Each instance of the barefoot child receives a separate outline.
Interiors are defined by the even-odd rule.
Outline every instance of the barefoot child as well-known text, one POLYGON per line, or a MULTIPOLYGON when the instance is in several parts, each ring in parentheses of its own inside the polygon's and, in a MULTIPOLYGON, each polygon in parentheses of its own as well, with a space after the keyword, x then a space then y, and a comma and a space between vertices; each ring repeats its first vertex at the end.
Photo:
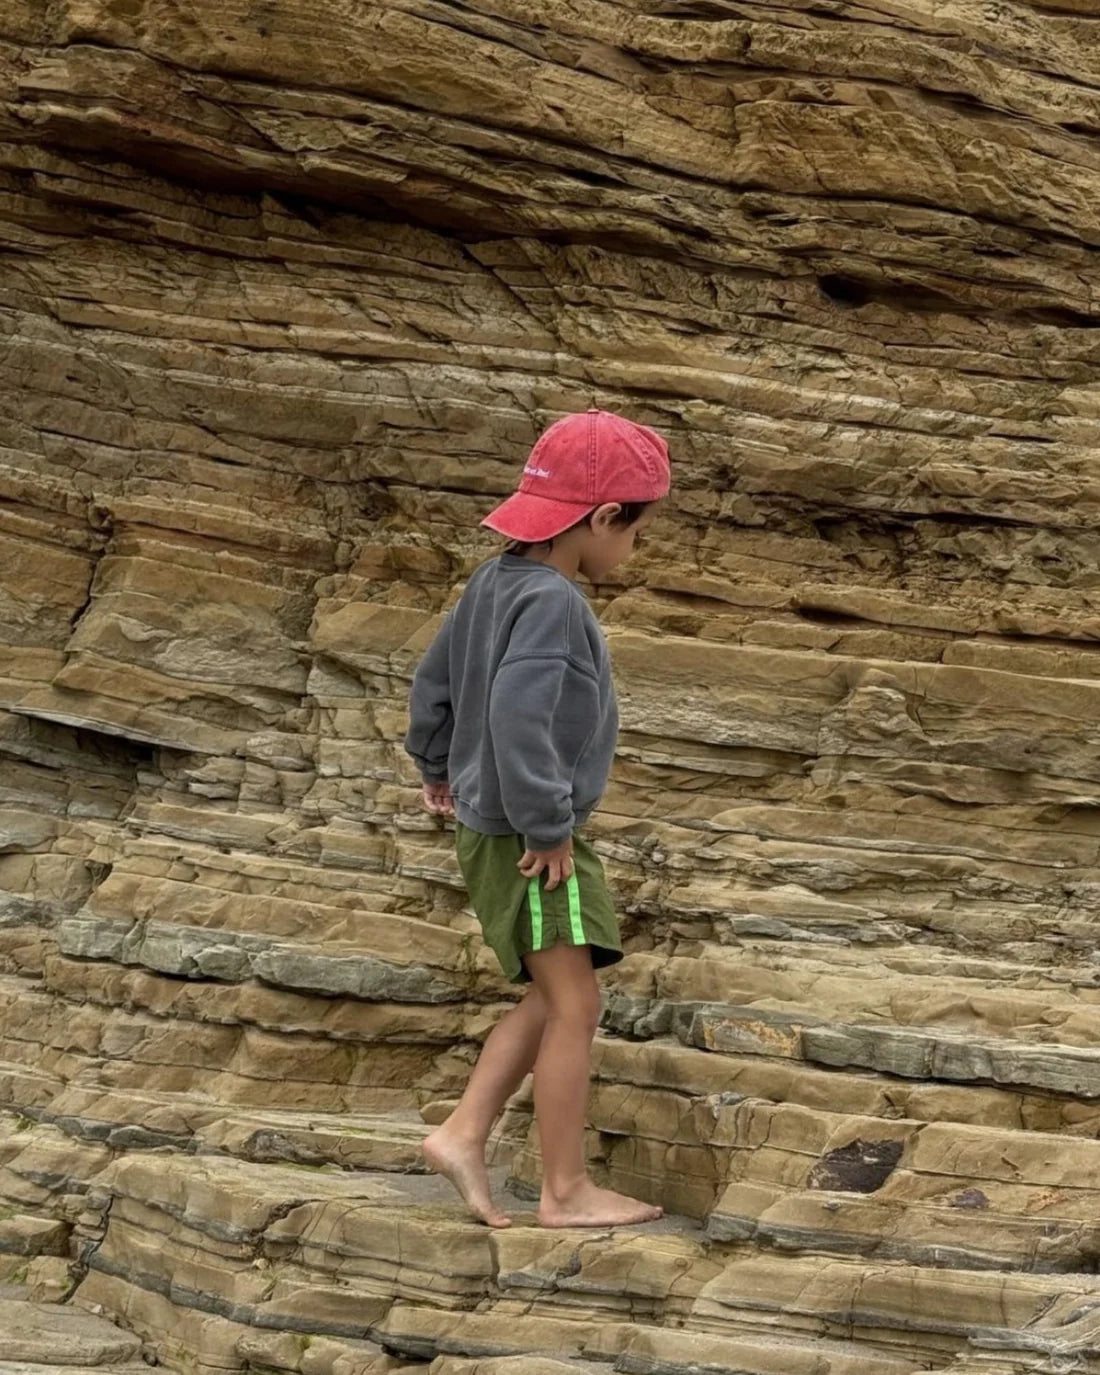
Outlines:
POLYGON ((485 937, 510 980, 530 986, 489 1035, 460 1103, 422 1147, 429 1166, 450 1179, 477 1218, 497 1227, 511 1222, 491 1201, 484 1151, 493 1122, 527 1073, 534 1069, 534 1102, 544 1166, 538 1220, 545 1226, 620 1225, 654 1220, 662 1210, 595 1185, 587 1174, 584 1145, 590 1050, 601 1010, 595 969, 623 959, 618 926, 599 858, 578 831, 603 795, 615 750, 618 717, 606 643, 594 614, 574 581, 579 574, 596 584, 631 554, 636 538, 669 490, 668 446, 656 432, 606 411, 592 410, 560 419, 534 444, 518 491, 482 522, 512 541, 507 550, 478 568, 423 658, 414 677, 406 749, 420 767, 427 810, 455 818, 458 861, 485 937))

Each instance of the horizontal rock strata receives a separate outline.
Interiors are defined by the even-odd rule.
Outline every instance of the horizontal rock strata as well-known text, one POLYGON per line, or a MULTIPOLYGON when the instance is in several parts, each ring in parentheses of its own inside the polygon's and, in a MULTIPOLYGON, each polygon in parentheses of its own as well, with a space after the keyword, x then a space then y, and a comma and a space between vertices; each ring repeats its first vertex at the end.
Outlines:
POLYGON ((806 7, 789 0, 380 0, 376 3, 0 0, 0 1375, 133 1375, 150 1360, 191 1375, 714 1375, 1026 1375, 1099 1371, 1100 965, 1096 957, 1100 783, 1100 332, 1100 61, 1094 0, 806 7), (401 742, 410 674, 466 577, 498 547, 477 524, 549 421, 591 405, 620 410, 670 437, 676 489, 636 556, 591 593, 615 662, 623 727, 611 788, 589 831, 619 897, 627 959, 606 974, 588 1153, 597 1178, 663 1204, 670 1216, 648 1231, 546 1233, 532 1224, 540 1161, 527 1090, 509 1104, 492 1146, 516 1225, 495 1234, 471 1222, 420 1162, 419 1141, 450 1109, 489 1030, 515 995, 478 939, 444 826, 422 812, 401 742))

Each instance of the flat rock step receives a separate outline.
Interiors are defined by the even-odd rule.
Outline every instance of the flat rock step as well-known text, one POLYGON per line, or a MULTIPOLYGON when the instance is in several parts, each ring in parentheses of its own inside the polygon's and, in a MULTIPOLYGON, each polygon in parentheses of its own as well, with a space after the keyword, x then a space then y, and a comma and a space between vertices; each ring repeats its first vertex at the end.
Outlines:
POLYGON ((157 1368, 143 1362, 124 1364, 113 1363, 95 1366, 70 1364, 65 1362, 15 1362, 0 1360, 0 1375, 150 1375, 150 1371, 157 1368))
MULTIPOLYGON (((180 922, 147 919, 135 925, 130 904, 135 901, 133 876, 115 872, 95 893, 96 910, 79 912, 58 922, 56 937, 60 953, 79 959, 105 960, 123 966, 138 966, 160 973, 238 983, 257 978, 275 987, 307 993, 335 994, 375 1001, 431 1003, 465 1000, 474 969, 469 944, 462 932, 409 916, 315 907, 309 943, 264 934, 262 923, 274 904, 290 902, 266 896, 251 901, 246 894, 219 893, 225 924, 195 926, 180 922), (118 879, 117 914, 108 905, 117 894, 108 891, 118 879), (255 926, 248 930, 250 908, 255 908, 255 926), (239 922, 247 929, 232 929, 239 922)), ((175 893, 180 885, 146 879, 140 893, 141 902, 156 911, 159 892, 175 893)))
POLYGON ((71 1374, 75 1368, 94 1370, 96 1375, 115 1374, 120 1370, 139 1370, 147 1375, 148 1367, 140 1360, 142 1344, 137 1336, 118 1327, 108 1319, 70 1305, 41 1304, 13 1298, 0 1298, 0 1332, 4 1362, 33 1370, 34 1375, 42 1375, 43 1368, 63 1368, 71 1374))
POLYGON ((1100 1051, 1056 1043, 1027 1044, 937 1028, 888 1028, 855 1025, 810 1027, 803 1037, 803 1048, 806 1059, 826 1065, 859 1066, 909 1078, 953 1080, 1040 1089, 1092 1100, 1100 1099, 1100 1051))
POLYGON ((892 947, 902 961, 942 961, 944 972, 1011 980, 1020 977, 1050 986, 1089 983, 1089 956, 1094 944, 1094 924, 1087 904, 1068 908, 1064 900, 1048 902, 992 902, 955 894, 949 905, 927 893, 913 898, 889 887, 857 899, 827 896, 798 884, 778 882, 766 888, 745 888, 731 881, 718 885, 707 880, 677 884, 659 902, 643 908, 646 915, 675 915, 688 922, 704 922, 715 940, 754 950, 812 951, 873 949, 883 958, 892 947), (1041 958, 1052 950, 1080 952, 1080 963, 1052 966, 1041 958), (952 942, 964 942, 961 952, 952 942))
MULTIPOLYGON (((428 1174, 420 1149, 424 1137, 433 1129, 417 1109, 395 1109, 387 1112, 357 1113, 243 1108, 187 1093, 153 1092, 87 1084, 59 1085, 46 1103, 13 1111, 0 1107, 0 1165, 24 1142, 27 1123, 37 1123, 82 1143, 96 1144, 113 1152, 168 1148, 191 1154, 223 1154, 258 1163, 285 1164, 330 1171, 428 1174)), ((509 1164, 528 1129, 530 1114, 521 1104, 504 1112, 490 1139, 490 1159, 499 1166, 509 1164)), ((441 1100, 431 1115, 433 1121, 443 1120, 451 1108, 441 1100)), ((0 1061, 0 1084, 4 1080, 6 1065, 0 1061)))
POLYGON ((933 1180, 910 1171, 897 1172, 879 1193, 866 1195, 748 1181, 727 1187, 707 1220, 708 1235, 719 1241, 749 1241, 790 1251, 850 1252, 878 1259, 895 1258, 928 1265, 1032 1271, 1091 1272, 1100 1256, 1100 1225, 1092 1221, 1097 1195, 1084 1190, 1000 1186, 970 1187, 961 1179, 933 1180))
MULTIPOLYGON (((903 1117, 895 1100, 893 1114, 845 1111, 842 1106, 777 1101, 730 1089, 687 1101, 680 1094, 597 1080, 590 1098, 589 1156, 610 1185, 696 1218, 709 1217, 713 1236, 725 1240, 756 1238, 770 1245, 894 1255, 940 1263, 1031 1269, 1091 1270, 1100 1235, 1088 1220, 1100 1216, 1100 1140, 996 1123, 986 1125, 903 1117)), ((535 1128, 511 1160, 514 1179, 525 1189, 536 1186, 540 1173, 535 1128)))
MULTIPOLYGON (((377 1343, 346 1338, 314 1337, 304 1351, 301 1341, 294 1334, 258 1332, 242 1337, 237 1344, 237 1354, 245 1361, 245 1371, 285 1371, 295 1375, 377 1375, 429 1375, 427 1363, 419 1359, 409 1365, 390 1355, 377 1343)), ((430 1375, 612 1375, 608 1363, 526 1354, 516 1356, 492 1357, 439 1356, 430 1364, 430 1375)))
MULTIPOLYGON (((533 1226, 531 1212, 502 1195, 516 1225, 495 1232, 470 1222, 442 1179, 377 1173, 350 1178, 216 1156, 128 1155, 105 1171, 82 1226, 95 1236, 91 1212, 99 1208, 105 1230, 79 1292, 85 1301, 122 1313, 158 1350, 203 1314, 197 1369, 219 1370, 249 1342, 295 1332, 319 1342, 373 1342, 411 1365, 438 1360, 437 1375, 453 1361, 483 1361, 537 1354, 563 1363, 595 1362, 628 1375, 688 1375, 729 1369, 751 1375, 901 1375, 948 1364, 967 1349, 1009 1354, 1024 1370, 1093 1350, 1093 1315, 1100 1310, 1100 1279, 1088 1274, 1009 1274, 822 1254, 784 1255, 717 1244, 685 1219, 667 1216, 657 1227, 547 1230, 533 1226)), ((292 1352, 266 1364, 305 1375, 327 1375, 325 1361, 307 1371, 292 1352)))
POLYGON ((477 1041, 499 1016, 499 1011, 464 1002, 428 1005, 313 996, 281 1015, 291 1025, 275 1025, 285 994, 267 987, 150 978, 106 962, 56 961, 51 969, 62 988, 43 989, 26 980, 0 974, 0 1103, 12 1107, 47 1106, 57 1087, 68 1084, 125 1086, 141 1091, 187 1093, 208 1104, 235 1103, 253 1110, 288 1102, 300 1110, 360 1113, 414 1108, 437 1093, 460 1089, 465 1076, 451 1052, 455 1043, 477 1041), (75 1021, 83 1029, 80 1038, 70 1034, 75 1021))
POLYGON ((0 1207, 0 1255, 15 1256, 68 1255, 68 1227, 62 1221, 33 1214, 16 1212, 8 1216, 4 1208, 0 1207))
MULTIPOLYGON (((598 1094, 631 1094, 637 1132, 652 1134, 640 1124, 649 1118, 652 1101, 675 1104, 677 1119, 689 1110, 708 1109, 746 1097, 833 1112, 892 1118, 900 1116, 919 1121, 987 1126, 1007 1131, 1019 1129, 1094 1140, 1100 1137, 1100 1100, 1092 1102, 1037 1091, 980 1084, 904 1079, 861 1068, 828 1067, 794 1059, 769 1057, 751 1053, 717 1053, 684 1044, 671 1034, 642 1041, 628 1041, 612 1035, 599 1035, 594 1044, 594 1070, 598 1094)), ((619 1112, 613 1131, 622 1132, 625 1115, 619 1112)))
POLYGON ((951 1030, 1027 1044, 1040 1041, 1091 1048, 1100 1040, 1100 997, 1095 986, 1100 967, 1090 960, 1082 968, 1084 987, 1048 985, 1038 971, 962 957, 944 960, 936 952, 916 947, 887 951, 803 947, 789 952, 776 946, 741 945, 730 947, 700 941, 668 957, 638 951, 608 973, 608 987, 614 993, 671 1005, 759 1006, 812 1023, 951 1030))
POLYGON ((487 1358, 439 1357, 432 1363, 430 1375, 609 1375, 614 1369, 605 1363, 537 1356, 525 1355, 487 1358))
MULTIPOLYGON (((806 929, 762 915, 739 915, 735 913, 711 918, 714 938, 694 934, 690 925, 681 935, 694 951, 701 940, 703 958, 720 966, 735 956, 739 970, 789 971, 797 977, 821 974, 839 980, 865 969, 886 980, 906 975, 959 990, 967 986, 979 991, 995 984, 1011 999, 1048 999, 1053 1006, 1071 1007, 1076 989, 1092 993, 1100 983, 1100 967, 1090 958, 1093 945, 1084 916, 1078 925, 1075 946, 1068 949, 1067 939, 1024 946, 1031 958, 1007 955, 1003 942, 982 953, 966 948, 959 950, 925 940, 913 941, 907 927, 894 922, 855 929, 850 923, 837 926, 846 936, 806 929), (1050 962, 1055 951, 1061 962, 1050 962)), ((672 958, 695 961, 698 975, 706 975, 706 967, 695 954, 678 954, 672 958)), ((992 924, 999 909, 990 908, 989 919, 992 924)), ((1002 923, 1012 919, 1000 912, 1002 923)))
POLYGON ((740 1336, 645 1326, 635 1321, 593 1323, 572 1322, 551 1316, 514 1315, 506 1324, 495 1314, 457 1312, 447 1313, 396 1305, 378 1329, 385 1346, 409 1357, 432 1360, 440 1356, 492 1357, 511 1356, 563 1346, 564 1353, 607 1362, 611 1370, 629 1375, 708 1375, 734 1371, 738 1375, 911 1375, 915 1362, 912 1353, 887 1351, 871 1343, 769 1334, 740 1336))
POLYGON ((306 1344, 298 1334, 292 1332, 254 1330, 239 1337, 233 1354, 240 1359, 246 1372, 286 1371, 291 1375, 356 1375, 396 1375, 402 1368, 423 1375, 426 1369, 422 1362, 410 1367, 400 1364, 375 1342, 347 1337, 311 1336, 306 1344))
MULTIPOLYGON (((246 1108, 218 1102, 203 1095, 116 1088, 83 1082, 67 1085, 57 1084, 47 1103, 22 1108, 27 1117, 54 1125, 67 1134, 121 1149, 170 1147, 191 1152, 220 1152, 251 1160, 321 1166, 329 1164, 345 1169, 425 1172, 418 1145, 430 1129, 416 1109, 371 1113, 356 1113, 246 1108)), ((0 1083, 9 1071, 14 1076, 15 1069, 0 1061, 0 1083)))
POLYGON ((671 1035, 683 1044, 722 1054, 751 1054, 845 1068, 863 1068, 911 1079, 992 1085, 1100 1100, 1100 1050, 1051 1042, 1036 1043, 937 1026, 888 1026, 831 1021, 811 1011, 780 1011, 758 1004, 675 1002, 612 993, 605 1009, 604 1025, 609 1030, 641 1039, 671 1035))
POLYGON ((774 1251, 709 1247, 688 1232, 658 1237, 641 1233, 582 1239, 575 1232, 557 1246, 543 1235, 516 1231, 499 1238, 496 1286, 503 1300, 529 1294, 523 1314, 546 1321, 572 1314, 581 1324, 603 1315, 608 1322, 630 1317, 643 1324, 660 1314, 664 1331, 682 1322, 687 1328, 755 1341, 804 1337, 858 1340, 910 1360, 944 1361, 959 1349, 975 1348, 1049 1358, 1076 1357, 1093 1350, 1096 1314, 1100 1309, 1100 1278, 1083 1274, 1034 1274, 959 1269, 817 1252, 801 1255, 774 1251))

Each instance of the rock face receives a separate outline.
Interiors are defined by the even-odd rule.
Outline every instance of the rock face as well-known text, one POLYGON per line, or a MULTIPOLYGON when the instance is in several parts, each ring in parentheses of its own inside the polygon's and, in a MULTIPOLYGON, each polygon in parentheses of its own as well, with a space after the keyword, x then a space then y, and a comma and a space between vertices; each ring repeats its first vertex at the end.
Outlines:
POLYGON ((3 1375, 136 1368, 144 1354, 187 1372, 715 1375, 987 1375, 1100 1370, 1100 964, 1096 961, 1100 826, 1100 50, 1094 0, 809 7, 794 0, 395 0, 321 6, 302 0, 0 0, 0 643, 0 1280, 21 1286, 0 1318, 3 1375), (592 404, 622 410, 670 437, 675 498, 636 559, 593 595, 616 662, 624 730, 612 787, 590 831, 620 894, 628 958, 609 975, 591 1111, 593 1169, 679 1216, 646 1233, 545 1233, 529 1224, 538 1164, 526 1095, 501 1120, 495 1159, 521 1197, 514 1229, 490 1235, 419 1172, 418 1139, 460 1090, 481 1041, 512 995, 477 940, 445 831, 424 813, 399 743, 411 670, 464 578, 496 546, 476 524, 547 422, 592 404))

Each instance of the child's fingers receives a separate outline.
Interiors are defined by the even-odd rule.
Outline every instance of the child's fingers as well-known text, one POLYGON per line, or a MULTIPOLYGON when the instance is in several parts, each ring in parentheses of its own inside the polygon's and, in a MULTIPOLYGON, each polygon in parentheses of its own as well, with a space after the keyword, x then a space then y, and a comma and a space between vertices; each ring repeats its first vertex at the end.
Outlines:
POLYGON ((425 808, 433 814, 448 817, 454 817, 453 801, 449 789, 443 785, 425 785, 422 790, 422 801, 425 808))
POLYGON ((521 873, 529 879, 538 877, 545 868, 549 879, 553 862, 547 860, 535 852, 527 851, 518 865, 521 873))
POLYGON ((528 879, 536 877, 545 867, 546 871, 546 880, 545 887, 547 891, 552 891, 562 882, 569 879, 573 872, 573 863, 571 855, 555 859, 545 859, 530 851, 525 851, 521 860, 517 862, 517 866, 522 874, 528 879))

